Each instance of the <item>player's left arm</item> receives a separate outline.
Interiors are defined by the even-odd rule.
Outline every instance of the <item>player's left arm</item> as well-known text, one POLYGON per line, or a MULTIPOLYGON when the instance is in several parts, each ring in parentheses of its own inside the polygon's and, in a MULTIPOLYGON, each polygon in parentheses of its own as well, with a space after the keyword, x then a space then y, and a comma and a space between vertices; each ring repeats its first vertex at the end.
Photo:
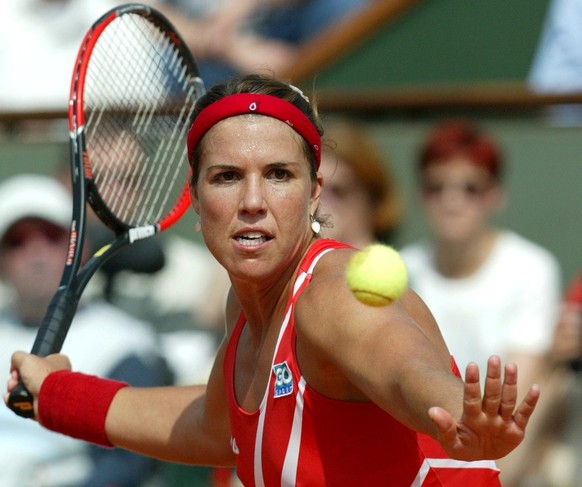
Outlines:
POLYGON ((357 300, 347 286, 344 270, 352 251, 337 250, 324 256, 317 265, 310 283, 299 298, 295 312, 298 354, 301 368, 309 384, 325 396, 348 400, 372 400, 404 424, 418 431, 436 435, 436 429, 428 414, 429 407, 436 405, 444 407, 458 418, 462 413, 463 382, 451 372, 451 357, 431 314, 414 292, 409 290, 398 300, 387 306, 377 307, 368 306, 357 300))
POLYGON ((465 385, 451 370, 451 357, 431 313, 419 297, 410 289, 399 300, 388 306, 372 308, 357 301, 346 286, 343 271, 347 258, 336 250, 321 260, 311 282, 299 300, 295 315, 298 334, 298 354, 308 382, 320 392, 344 400, 372 400, 405 425, 436 438, 451 456, 465 460, 499 458, 513 449, 523 438, 525 428, 539 395, 537 388, 530 390, 523 404, 516 409, 517 397, 517 369, 511 365, 506 368, 504 379, 500 364, 489 367, 485 390, 481 395, 476 365, 470 368, 465 385), (333 390, 319 390, 326 382, 321 375, 342 377, 345 383, 335 378, 336 388, 342 395, 333 396, 333 390), (319 364, 308 357, 323 357, 319 364))

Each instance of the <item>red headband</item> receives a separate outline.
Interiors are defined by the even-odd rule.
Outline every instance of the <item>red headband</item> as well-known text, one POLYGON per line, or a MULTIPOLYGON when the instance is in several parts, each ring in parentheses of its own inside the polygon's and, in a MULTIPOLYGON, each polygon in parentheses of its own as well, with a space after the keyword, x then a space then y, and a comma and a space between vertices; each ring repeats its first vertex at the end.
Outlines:
POLYGON ((319 168, 321 156, 321 141, 320 136, 315 126, 303 112, 289 102, 275 96, 264 94, 242 93, 227 96, 209 105, 201 111, 195 119, 188 134, 187 143, 188 158, 191 164, 191 159, 194 148, 210 128, 220 121, 233 116, 252 113, 273 117, 286 123, 307 141, 313 149, 316 159, 317 168, 319 168))

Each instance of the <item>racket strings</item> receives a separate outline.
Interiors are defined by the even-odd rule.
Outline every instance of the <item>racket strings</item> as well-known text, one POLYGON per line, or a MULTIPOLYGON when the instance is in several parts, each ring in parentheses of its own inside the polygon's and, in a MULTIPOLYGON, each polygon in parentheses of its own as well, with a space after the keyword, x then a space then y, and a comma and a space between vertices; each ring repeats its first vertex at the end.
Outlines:
POLYGON ((195 75, 170 37, 156 25, 139 15, 128 14, 117 18, 103 32, 94 47, 89 62, 85 81, 84 104, 86 116, 85 130, 88 160, 99 195, 116 218, 131 226, 154 224, 171 212, 181 197, 188 179, 188 166, 185 151, 185 140, 196 100, 203 90, 202 82, 195 75))

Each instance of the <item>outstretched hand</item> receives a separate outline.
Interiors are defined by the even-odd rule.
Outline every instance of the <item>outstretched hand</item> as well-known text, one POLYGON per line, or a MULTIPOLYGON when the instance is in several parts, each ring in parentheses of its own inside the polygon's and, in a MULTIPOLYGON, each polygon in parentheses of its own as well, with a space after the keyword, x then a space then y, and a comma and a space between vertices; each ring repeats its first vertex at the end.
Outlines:
POLYGON ((466 367, 463 410, 462 417, 458 420, 452 417, 448 411, 439 407, 434 407, 429 410, 429 416, 438 428, 438 439, 442 447, 451 458, 468 461, 500 458, 508 454, 520 444, 524 437, 527 424, 534 410, 540 395, 539 387, 535 385, 531 387, 521 404, 516 408, 517 400, 517 366, 512 363, 505 364, 503 378, 500 357, 492 356, 488 361, 484 393, 481 397, 481 391, 478 366, 473 362, 466 367))

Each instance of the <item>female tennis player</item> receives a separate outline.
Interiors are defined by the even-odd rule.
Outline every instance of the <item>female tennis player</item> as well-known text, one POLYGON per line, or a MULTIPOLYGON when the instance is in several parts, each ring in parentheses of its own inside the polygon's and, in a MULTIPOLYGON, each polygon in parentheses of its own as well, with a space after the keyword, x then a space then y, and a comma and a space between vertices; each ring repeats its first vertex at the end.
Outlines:
POLYGON ((188 139, 188 152, 192 169, 191 194, 206 245, 230 276, 232 287, 228 298, 226 332, 207 385, 187 387, 140 388, 71 371, 68 359, 59 354, 41 358, 22 352, 14 353, 8 391, 21 379, 34 397, 35 416, 44 427, 105 446, 118 446, 169 461, 196 464, 234 466, 244 486, 358 486, 362 485, 419 486, 499 486, 495 461, 519 446, 540 393, 535 385, 517 405, 517 367, 513 364, 502 365, 496 356, 489 359, 483 393, 479 385, 479 369, 470 363, 462 381, 430 311, 411 289, 394 304, 378 308, 366 306, 355 299, 345 284, 345 266, 355 250, 345 244, 320 237, 318 210, 323 180, 318 170, 323 132, 314 108, 298 89, 270 77, 249 75, 212 88, 198 103, 188 139))

